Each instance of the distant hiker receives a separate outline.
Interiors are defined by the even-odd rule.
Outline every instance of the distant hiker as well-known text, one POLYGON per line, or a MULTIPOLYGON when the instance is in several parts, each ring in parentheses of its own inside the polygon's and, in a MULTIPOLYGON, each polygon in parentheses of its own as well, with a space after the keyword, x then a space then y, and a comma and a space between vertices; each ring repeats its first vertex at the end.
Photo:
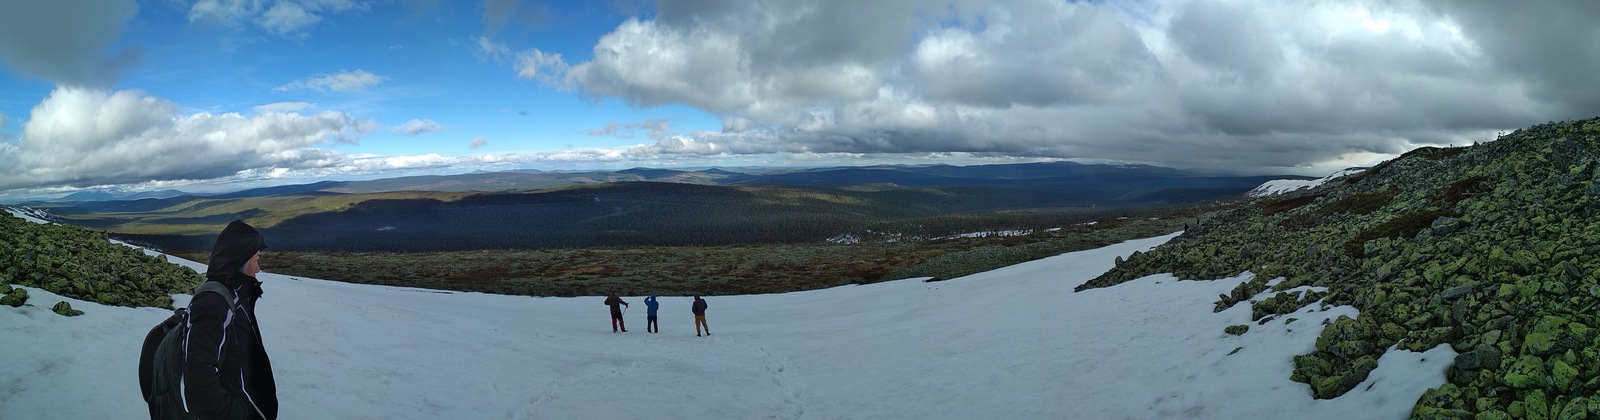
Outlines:
POLYGON ((644 301, 647 306, 647 333, 659 333, 659 328, 657 324, 657 317, 658 303, 655 294, 651 293, 644 301))
POLYGON ((622 306, 629 305, 619 297, 615 291, 609 295, 604 304, 609 306, 612 319, 613 333, 618 332, 619 326, 621 332, 627 332, 622 315, 622 306))
POLYGON ((181 390, 175 401, 165 394, 152 394, 160 389, 145 389, 152 418, 253 419, 277 419, 278 405, 274 376, 255 316, 256 301, 263 295, 260 281, 255 277, 259 270, 259 253, 267 247, 261 235, 245 222, 237 220, 230 223, 217 238, 208 265, 206 280, 190 301, 187 319, 181 378, 170 378, 166 372, 146 372, 141 360, 141 384, 156 387, 167 386, 166 381, 181 382, 181 390))
POLYGON ((698 295, 694 297, 692 309, 695 319, 695 324, 697 336, 701 336, 701 327, 704 325, 705 335, 710 336, 709 326, 706 324, 705 315, 705 311, 709 305, 698 295))

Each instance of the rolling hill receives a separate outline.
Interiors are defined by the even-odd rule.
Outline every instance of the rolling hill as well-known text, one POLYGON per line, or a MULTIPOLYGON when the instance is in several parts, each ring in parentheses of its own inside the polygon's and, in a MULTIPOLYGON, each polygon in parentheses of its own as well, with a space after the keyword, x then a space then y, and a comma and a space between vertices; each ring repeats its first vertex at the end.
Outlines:
POLYGON ((36 204, 63 220, 165 248, 204 249, 218 225, 242 218, 280 238, 283 249, 358 251, 417 251, 641 245, 706 245, 815 242, 857 229, 890 222, 982 212, 1093 207, 1149 207, 1236 197, 1271 177, 1214 177, 1149 166, 1088 165, 1060 162, 1010 165, 829 168, 746 173, 720 169, 689 171, 639 168, 601 173, 500 172, 279 186, 205 197, 189 196, 142 200, 36 204))

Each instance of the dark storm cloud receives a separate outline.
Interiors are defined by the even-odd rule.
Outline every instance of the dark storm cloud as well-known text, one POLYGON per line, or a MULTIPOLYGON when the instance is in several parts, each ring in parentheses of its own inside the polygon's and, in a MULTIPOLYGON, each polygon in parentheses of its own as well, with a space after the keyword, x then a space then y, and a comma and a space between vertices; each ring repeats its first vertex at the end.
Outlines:
POLYGON ((109 86, 114 82, 119 71, 138 62, 143 50, 135 47, 113 52, 107 49, 121 36, 124 25, 137 14, 137 4, 130 0, 101 1, 91 0, 53 0, 49 1, 14 1, 0 2, 0 63, 19 72, 61 84, 85 87, 109 86))

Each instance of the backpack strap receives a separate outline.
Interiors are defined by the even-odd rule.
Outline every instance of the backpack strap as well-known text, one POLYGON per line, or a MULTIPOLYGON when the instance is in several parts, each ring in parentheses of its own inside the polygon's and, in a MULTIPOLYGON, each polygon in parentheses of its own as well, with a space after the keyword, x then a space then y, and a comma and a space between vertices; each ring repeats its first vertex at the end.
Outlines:
POLYGON ((205 281, 195 290, 194 295, 196 297, 205 292, 214 292, 222 296, 228 304, 229 309, 233 308, 235 298, 234 293, 219 282, 211 281, 205 281))
MULTIPOLYGON (((210 292, 215 293, 223 297, 227 304, 228 309, 223 324, 225 328, 231 324, 235 308, 235 297, 234 293, 221 283, 213 281, 205 281, 196 289, 193 296, 196 297, 203 293, 210 292)), ((191 301, 191 307, 189 312, 192 314, 192 298, 191 301)))

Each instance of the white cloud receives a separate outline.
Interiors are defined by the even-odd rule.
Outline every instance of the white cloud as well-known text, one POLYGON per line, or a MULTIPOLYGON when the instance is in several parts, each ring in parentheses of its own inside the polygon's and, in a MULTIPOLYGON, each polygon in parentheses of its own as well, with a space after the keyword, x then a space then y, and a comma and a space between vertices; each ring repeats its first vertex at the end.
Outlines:
POLYGON ((473 149, 477 149, 482 147, 487 146, 488 142, 484 136, 479 135, 474 138, 470 144, 469 147, 473 149))
POLYGON ((108 86, 114 82, 119 71, 137 62, 143 53, 137 46, 128 48, 107 57, 108 50, 119 38, 126 23, 136 15, 138 7, 133 0, 54 0, 50 1, 0 1, 0 64, 17 72, 61 84, 77 86, 108 86))
POLYGON ((251 108, 258 113, 287 113, 300 112, 314 107, 314 104, 303 102, 278 102, 258 106, 251 108))
POLYGON ((611 122, 603 127, 597 129, 581 131, 581 134, 600 137, 634 138, 637 131, 644 131, 647 137, 656 140, 663 140, 678 133, 670 129, 670 120, 662 118, 637 122, 624 123, 618 122, 611 122))
POLYGON ((1065 3, 1041 4, 1023 2, 991 13, 989 26, 981 30, 950 28, 935 32, 924 38, 909 53, 909 73, 922 93, 931 99, 971 105, 1002 108, 1017 105, 1044 106, 1105 103, 1126 100, 1123 96, 1160 82, 1160 63, 1148 52, 1139 36, 1116 18, 1114 11, 1107 7, 1078 7, 1065 3))
MULTIPOLYGON (((1018 156, 1091 158, 1190 167, 1290 170, 1346 163, 1353 157, 1391 155, 1416 146, 1489 140, 1487 133, 1549 120, 1584 116, 1600 104, 1600 88, 1582 82, 1600 70, 1600 49, 1589 48, 1576 34, 1600 34, 1589 22, 1600 17, 1600 7, 1516 6, 1417 0, 1304 3, 1266 0, 1060 2, 1054 0, 978 1, 892 0, 865 2, 813 0, 786 2, 660 2, 653 20, 626 20, 594 45, 592 61, 571 64, 564 86, 596 98, 616 98, 639 107, 681 103, 724 116, 724 130, 665 135, 637 149, 641 153, 700 155, 779 153, 988 153, 1018 156)), ((624 126, 588 132, 616 136, 624 126)))
POLYGON ((431 119, 412 119, 399 126, 391 127, 391 131, 397 134, 410 135, 414 136, 419 134, 436 132, 446 128, 431 119))
POLYGON ((264 0, 198 0, 191 6, 187 16, 190 22, 224 25, 233 25, 247 22, 267 31, 283 35, 293 35, 322 21, 325 16, 356 10, 364 10, 368 8, 368 2, 353 0, 277 0, 270 3, 264 0))
POLYGON ((256 13, 261 9, 262 0, 197 0, 186 15, 191 22, 203 22, 217 24, 229 23, 243 19, 256 13))
POLYGON ((133 91, 108 92, 62 86, 33 108, 18 145, 0 144, 0 190, 59 185, 80 186, 131 183, 153 180, 203 179, 227 176, 252 168, 310 168, 330 165, 342 159, 341 154, 313 147, 320 144, 354 141, 361 134, 360 121, 341 113, 328 111, 312 115, 289 113, 267 113, 250 118, 237 114, 179 114, 176 104, 133 91))
MULTIPOLYGON (((877 88, 876 74, 856 63, 830 63, 823 65, 796 63, 792 66, 754 65, 752 53, 741 44, 742 34, 707 28, 670 28, 649 20, 642 22, 631 19, 601 39, 594 49, 594 60, 573 66, 567 74, 567 81, 581 87, 590 95, 620 97, 635 105, 648 106, 682 103, 719 113, 732 112, 767 116, 774 112, 803 107, 814 100, 833 99, 859 99, 877 88)), ((751 37, 778 35, 763 31, 747 35, 751 37)))
POLYGON ((536 48, 515 52, 507 46, 495 42, 486 37, 480 36, 473 39, 475 48, 474 53, 481 58, 503 63, 510 60, 518 78, 535 81, 543 85, 566 89, 565 79, 569 66, 559 53, 546 53, 536 48))
POLYGON ((512 53, 510 48, 504 45, 494 42, 486 37, 480 36, 473 39, 473 45, 477 47, 475 52, 484 58, 498 62, 504 62, 512 53))
POLYGON ((626 137, 626 134, 619 134, 623 124, 619 122, 610 122, 605 126, 598 129, 582 131, 581 133, 592 136, 622 136, 626 137))
POLYGON ((278 2, 259 16, 258 25, 267 30, 281 34, 291 33, 303 28, 315 24, 323 19, 319 16, 308 12, 305 7, 293 2, 278 2))
POLYGON ((308 90, 342 92, 357 91, 379 84, 387 78, 362 70, 344 71, 339 73, 319 75, 291 82, 274 89, 278 91, 283 91, 304 89, 308 90))
POLYGON ((563 59, 560 54, 547 54, 537 49, 531 49, 517 53, 513 65, 517 72, 519 78, 535 81, 546 85, 559 86, 568 68, 568 64, 563 59))

